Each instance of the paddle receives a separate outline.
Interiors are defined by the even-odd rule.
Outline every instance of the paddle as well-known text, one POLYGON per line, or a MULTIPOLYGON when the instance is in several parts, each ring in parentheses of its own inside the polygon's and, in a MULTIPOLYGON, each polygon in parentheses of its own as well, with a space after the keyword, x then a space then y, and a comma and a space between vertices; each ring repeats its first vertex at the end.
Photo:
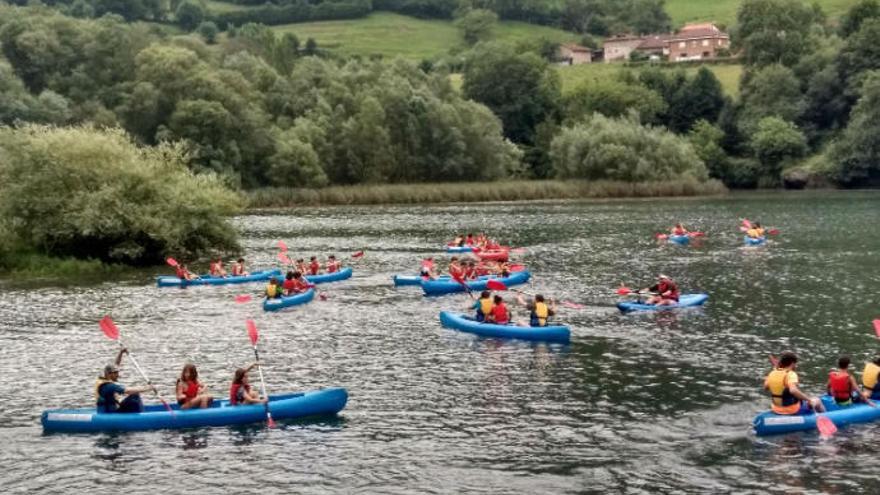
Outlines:
POLYGON ((465 289, 470 298, 473 300, 474 298, 473 294, 470 288, 467 284, 463 279, 460 274, 455 274, 457 275, 452 275, 453 280, 454 280, 463 286, 465 289))
POLYGON ((878 339, 880 339, 880 319, 877 319, 873 320, 873 326, 878 339))
POLYGON ((356 259, 358 258, 362 258, 365 254, 366 253, 362 250, 352 254, 351 257, 356 259))
POLYGON ((266 400, 265 407, 267 419, 267 425, 270 429, 275 427, 275 423, 271 415, 269 404, 268 396, 266 392, 266 388, 262 369, 259 358, 257 343, 259 336, 257 329, 253 320, 246 320, 246 325, 249 337, 253 347, 254 352, 261 383, 262 393, 266 400))
MULTIPOLYGON (((832 436, 836 433, 837 429, 836 425, 826 416, 815 411, 816 417, 816 425, 821 437, 824 438, 828 438, 832 436)), ((779 368, 779 360, 772 354, 768 356, 768 358, 775 370, 779 368)))
POLYGON ((179 264, 174 258, 169 257, 167 258, 166 259, 166 263, 171 266, 175 268, 176 268, 180 265, 179 264))
POLYGON ((243 304, 251 301, 252 300, 252 296, 248 294, 241 294, 243 295, 239 295, 235 296, 235 302, 239 304, 243 304))
MULTIPOLYGON (((507 287, 504 283, 499 280, 494 279, 490 279, 487 283, 487 288, 494 290, 508 290, 533 297, 534 297, 534 294, 520 290, 516 289, 511 289, 507 287)), ((585 309, 586 306, 566 300, 560 300, 560 304, 569 308, 576 309, 585 309)))
POLYGON ((278 260, 283 264, 286 265, 290 265, 293 263, 292 262, 288 256, 283 252, 279 252, 277 256, 278 260))
POLYGON ((288 250, 288 248, 286 244, 283 240, 279 240, 277 244, 277 245, 282 252, 287 252, 288 250))
MULTIPOLYGON (((99 325, 104 334, 110 339, 116 341, 121 348, 126 348, 119 337, 120 333, 118 328, 108 314, 100 320, 99 325)), ((174 414, 174 411, 145 374, 130 351, 128 351, 129 358, 144 381, 151 386, 154 393, 168 411, 174 414)))

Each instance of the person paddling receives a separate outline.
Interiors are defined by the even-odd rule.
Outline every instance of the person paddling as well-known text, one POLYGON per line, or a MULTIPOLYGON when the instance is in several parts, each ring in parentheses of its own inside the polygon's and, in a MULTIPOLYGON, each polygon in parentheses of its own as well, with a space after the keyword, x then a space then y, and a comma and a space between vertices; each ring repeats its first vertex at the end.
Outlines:
POLYGON ((863 398, 878 401, 880 401, 880 355, 873 360, 873 361, 865 363, 862 374, 862 390, 861 394, 863 398))
POLYGON ((827 386, 828 394, 834 398, 836 404, 840 406, 851 406, 854 400, 858 402, 862 398, 859 392, 858 384, 853 376, 849 374, 848 370, 850 363, 850 358, 847 356, 841 356, 838 360, 838 369, 830 371, 827 386))
POLYGON ((482 322, 486 321, 488 316, 491 315, 494 307, 494 302, 490 291, 484 289, 481 293, 479 298, 470 306, 475 312, 475 321, 482 322))
POLYGON ((253 363, 246 368, 239 368, 235 370, 233 381, 230 387, 230 393, 229 400, 231 406, 254 404, 262 404, 267 402, 266 398, 261 398, 258 391, 250 387, 249 383, 248 372, 258 365, 258 363, 253 363))
POLYGON ((475 242, 474 235, 473 233, 468 233, 465 239, 465 245, 470 246, 474 246, 475 242))
POLYGON ((746 231, 746 235, 751 238, 756 239, 764 237, 765 233, 765 229, 761 225, 759 222, 752 223, 750 228, 746 231))
POLYGON ((326 273, 334 273, 339 271, 341 267, 341 263, 336 259, 335 255, 330 255, 326 264, 326 273))
POLYGON ((311 256, 313 257, 310 257, 309 269, 308 273, 311 275, 316 275, 319 273, 320 269, 320 264, 318 261, 316 256, 311 256))
POLYGON ((503 325, 509 324, 511 318, 510 313, 506 305, 504 304, 503 299, 500 295, 494 295, 494 305, 490 314, 486 321, 493 323, 503 325))
POLYGON ((422 279, 427 280, 432 280, 436 278, 436 274, 434 270, 434 262, 432 257, 428 257, 421 261, 419 274, 422 279))
POLYGON ((676 223, 674 227, 673 226, 670 233, 674 236, 684 236, 688 235, 688 232, 681 223, 676 223))
POLYGON ((449 264, 448 269, 449 274, 454 280, 459 280, 463 279, 464 272, 461 266, 457 257, 452 257, 449 264))
POLYGON ((679 290, 676 284, 671 278, 661 273, 658 277, 658 283, 639 292, 650 292, 655 294, 646 301, 646 303, 660 306, 673 305, 678 303, 679 299, 679 290))
POLYGON ((213 401, 212 395, 206 393, 206 386, 198 381, 198 373, 194 364, 189 363, 184 366, 180 376, 177 380, 176 385, 176 396, 180 409, 189 409, 206 408, 210 407, 213 401))
POLYGON ((244 258, 238 258, 238 260, 232 264, 231 269, 231 276, 245 276, 249 275, 245 268, 245 262, 244 258))
POLYGON ((271 277, 268 283, 265 288, 265 297, 268 299, 280 298, 283 294, 283 288, 279 284, 277 277, 271 277))
POLYGON ((223 277, 227 276, 227 272, 223 267, 222 259, 218 255, 214 261, 209 264, 209 272, 210 276, 215 277, 223 277))
POLYGON ((532 301, 525 301, 521 294, 517 296, 517 301, 523 306, 527 308, 530 312, 530 317, 529 326, 536 327, 542 327, 547 326, 549 318, 556 315, 556 308, 555 301, 551 300, 548 306, 543 295, 537 293, 532 301))
POLYGON ((199 278, 198 276, 194 274, 189 271, 186 265, 178 264, 175 268, 176 275, 180 280, 184 280, 189 281, 199 278))
POLYGON ((285 295, 292 295, 304 292, 308 290, 309 286, 304 279, 299 271, 288 271, 286 278, 283 284, 283 290, 285 295))
POLYGON ((114 363, 108 364, 104 367, 103 374, 95 383, 96 409, 98 413, 137 413, 142 412, 144 407, 140 394, 150 391, 156 392, 156 388, 151 385, 140 387, 127 387, 118 383, 119 371, 123 355, 128 353, 127 349, 123 348, 119 352, 114 363), (118 395, 126 395, 122 402, 118 401, 118 395))
POLYGON ((304 263, 304 259, 300 258, 301 259, 297 259, 295 263, 295 267, 296 271, 298 271, 302 274, 304 274, 308 273, 308 268, 305 262, 304 263))
POLYGON ((775 414, 786 415, 807 414, 812 411, 824 413, 825 409, 820 399, 809 397, 799 390, 799 379, 795 371, 798 359, 795 353, 786 350, 781 356, 774 370, 767 375, 764 382, 764 389, 771 393, 771 409, 775 414))

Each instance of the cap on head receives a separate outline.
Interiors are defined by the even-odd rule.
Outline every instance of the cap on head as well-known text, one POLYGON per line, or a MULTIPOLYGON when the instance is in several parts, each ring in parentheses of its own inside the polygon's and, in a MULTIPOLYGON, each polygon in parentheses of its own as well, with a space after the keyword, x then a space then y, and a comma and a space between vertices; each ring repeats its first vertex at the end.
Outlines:
POLYGON ((105 377, 113 373, 117 373, 119 372, 119 368, 116 364, 110 363, 111 364, 107 364, 104 368, 104 375, 105 377))

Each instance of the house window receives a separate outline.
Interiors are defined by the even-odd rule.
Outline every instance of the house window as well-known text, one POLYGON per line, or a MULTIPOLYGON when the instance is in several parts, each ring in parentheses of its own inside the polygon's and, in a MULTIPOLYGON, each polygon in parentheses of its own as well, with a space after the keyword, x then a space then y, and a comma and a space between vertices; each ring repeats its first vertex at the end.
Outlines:
POLYGON ((702 46, 709 46, 709 40, 703 40, 702 42, 702 46))
POLYGON ((686 48, 686 42, 683 41, 679 43, 679 48, 686 48))
POLYGON ((710 58, 710 52, 703 52, 702 57, 705 58, 710 58))

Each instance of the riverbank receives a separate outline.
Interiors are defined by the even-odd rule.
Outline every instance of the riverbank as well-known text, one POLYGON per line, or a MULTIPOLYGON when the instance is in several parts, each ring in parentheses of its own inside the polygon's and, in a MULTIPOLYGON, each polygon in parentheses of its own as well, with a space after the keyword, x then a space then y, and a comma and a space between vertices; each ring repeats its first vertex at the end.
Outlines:
POLYGON ((106 279, 110 275, 115 275, 127 269, 124 265, 105 263, 99 260, 91 259, 86 260, 69 257, 56 257, 28 251, 14 251, 12 252, 0 252, 0 279, 17 280, 31 280, 45 278, 56 280, 106 279))
POLYGON ((515 181, 468 183, 379 184, 371 185, 336 186, 319 189, 289 188, 262 188, 245 192, 249 208, 270 208, 300 206, 339 205, 413 204, 563 199, 640 198, 648 197, 705 196, 725 194, 728 190, 720 181, 712 180, 706 182, 690 181, 672 181, 635 183, 616 181, 598 181, 521 180, 515 181))

